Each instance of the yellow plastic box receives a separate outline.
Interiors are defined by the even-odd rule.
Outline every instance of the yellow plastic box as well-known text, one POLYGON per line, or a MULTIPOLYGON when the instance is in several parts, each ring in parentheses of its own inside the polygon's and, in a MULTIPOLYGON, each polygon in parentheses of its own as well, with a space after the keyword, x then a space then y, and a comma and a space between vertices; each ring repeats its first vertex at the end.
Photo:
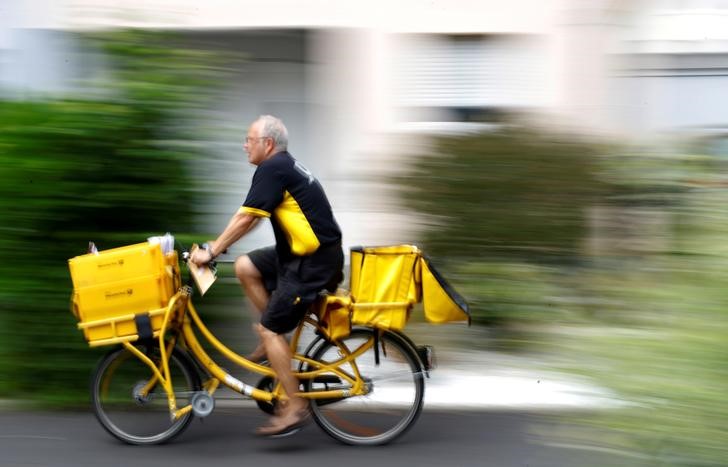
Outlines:
POLYGON ((75 289, 106 283, 126 280, 142 276, 148 276, 162 273, 165 267, 165 261, 159 244, 153 245, 146 242, 103 251, 98 254, 88 254, 69 259, 69 267, 73 284, 75 289))
POLYGON ((155 332, 161 328, 164 310, 179 284, 179 274, 176 251, 164 257, 159 244, 143 243, 81 256, 69 260, 69 267, 74 286, 73 311, 79 320, 79 325, 89 343, 111 340, 132 340, 138 335, 134 318, 136 314, 147 313, 151 318, 152 328, 155 332))

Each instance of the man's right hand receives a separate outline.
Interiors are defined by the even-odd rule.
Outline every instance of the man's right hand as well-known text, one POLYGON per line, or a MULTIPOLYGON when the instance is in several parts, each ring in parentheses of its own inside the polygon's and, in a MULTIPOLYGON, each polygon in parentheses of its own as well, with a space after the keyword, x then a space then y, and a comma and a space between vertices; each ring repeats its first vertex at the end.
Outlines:
POLYGON ((208 250, 200 248, 196 248, 192 253, 190 257, 191 262, 198 266, 203 266, 209 263, 213 258, 212 253, 208 250))

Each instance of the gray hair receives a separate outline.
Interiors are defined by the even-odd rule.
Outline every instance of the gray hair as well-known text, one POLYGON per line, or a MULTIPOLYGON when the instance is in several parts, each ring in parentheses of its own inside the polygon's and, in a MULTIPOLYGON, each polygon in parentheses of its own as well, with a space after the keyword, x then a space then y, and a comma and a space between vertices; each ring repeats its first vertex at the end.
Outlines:
POLYGON ((256 120, 262 123, 261 132, 261 137, 270 137, 274 142, 275 146, 278 151, 283 151, 287 150, 288 140, 288 132, 284 124, 280 119, 270 115, 262 115, 256 120))

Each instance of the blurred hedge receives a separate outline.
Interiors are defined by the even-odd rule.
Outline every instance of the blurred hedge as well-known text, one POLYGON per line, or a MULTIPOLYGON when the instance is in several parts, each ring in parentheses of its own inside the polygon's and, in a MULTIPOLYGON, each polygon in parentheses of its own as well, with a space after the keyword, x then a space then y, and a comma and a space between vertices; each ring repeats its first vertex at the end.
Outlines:
POLYGON ((81 43, 105 51, 111 79, 94 84, 87 96, 30 102, 0 102, 0 211, 4 220, 0 228, 1 270, 0 301, 3 309, 0 325, 0 397, 60 401, 87 397, 88 374, 98 353, 89 351, 68 308, 71 286, 66 259, 85 252, 89 240, 96 240, 103 249, 143 241, 148 235, 189 232, 192 227, 190 162, 205 155, 183 113, 199 106, 214 80, 213 58, 196 51, 167 47, 169 37, 161 34, 127 31, 82 38, 81 43))
POLYGON ((426 218, 426 249, 446 261, 447 275, 472 303, 476 320, 502 326, 476 344, 492 349, 497 338, 501 348, 537 351, 538 362, 591 379, 612 391, 608 396, 624 403, 609 409, 564 414, 575 426, 541 434, 543 441, 615 453, 625 465, 696 466, 723 466, 728 455, 728 410, 724 401, 728 375, 725 343, 728 336, 728 300, 727 279, 728 185, 724 157, 686 150, 668 141, 657 147, 636 147, 605 151, 597 145, 570 142, 517 130, 438 140, 433 156, 415 161, 408 176, 402 180, 407 201, 426 218), (590 226, 587 211, 593 205, 611 209, 603 224, 590 226), (612 239, 593 252, 582 247, 588 236, 612 239))
POLYGON ((578 254, 587 229, 587 209, 605 192, 606 187, 597 176, 599 146, 520 129, 507 129, 502 131, 468 136, 438 137, 430 154, 419 158, 414 162, 408 175, 400 181, 406 201, 418 212, 424 215, 427 226, 424 239, 427 251, 439 256, 474 259, 500 257, 515 259, 569 258, 578 254))
POLYGON ((479 134, 436 138, 430 152, 414 160, 406 175, 398 180, 405 202, 419 214, 424 223, 423 245, 426 251, 441 263, 446 276, 464 293, 472 306, 473 317, 476 322, 501 325, 517 322, 547 322, 556 318, 561 311, 544 297, 562 293, 552 277, 561 273, 557 266, 582 262, 584 242, 589 234, 589 209, 606 198, 616 185, 602 181, 600 160, 608 148, 602 145, 516 127, 506 127, 502 130, 479 134))

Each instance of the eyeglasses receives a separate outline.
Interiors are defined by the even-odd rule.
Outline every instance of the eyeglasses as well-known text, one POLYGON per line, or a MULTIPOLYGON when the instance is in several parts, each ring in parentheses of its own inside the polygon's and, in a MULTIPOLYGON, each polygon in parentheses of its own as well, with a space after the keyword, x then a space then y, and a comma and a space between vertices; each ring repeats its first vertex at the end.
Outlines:
POLYGON ((243 140, 246 144, 250 144, 253 141, 265 139, 269 139, 270 137, 247 137, 243 140))

